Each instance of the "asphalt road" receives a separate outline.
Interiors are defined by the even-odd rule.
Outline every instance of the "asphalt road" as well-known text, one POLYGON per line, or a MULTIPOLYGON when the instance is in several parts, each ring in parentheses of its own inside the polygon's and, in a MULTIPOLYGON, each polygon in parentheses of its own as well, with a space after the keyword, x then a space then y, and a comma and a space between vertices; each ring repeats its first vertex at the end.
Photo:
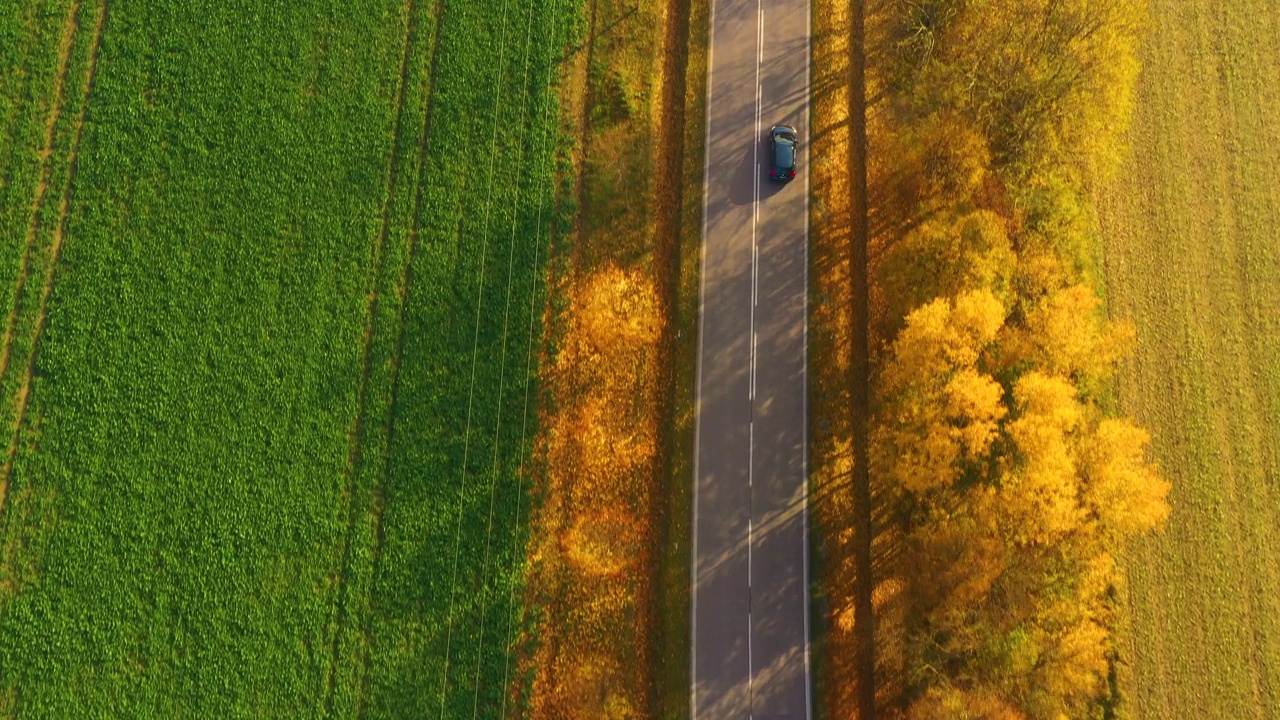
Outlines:
POLYGON ((811 713, 808 643, 808 609, 806 408, 807 218, 808 208, 809 0, 713 0, 709 71, 697 411, 692 588, 692 711, 694 720, 809 720, 811 713), (768 129, 775 124, 790 124, 799 130, 801 145, 796 179, 779 187, 768 179, 768 129))

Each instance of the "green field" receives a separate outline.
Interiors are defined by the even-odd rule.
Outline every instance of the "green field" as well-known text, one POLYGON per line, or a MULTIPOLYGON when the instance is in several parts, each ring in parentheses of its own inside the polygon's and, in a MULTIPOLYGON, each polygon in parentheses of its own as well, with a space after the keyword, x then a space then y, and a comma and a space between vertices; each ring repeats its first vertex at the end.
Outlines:
POLYGON ((542 265, 558 140, 554 82, 560 56, 578 24, 577 0, 528 5, 509 0, 307 1, 284 6, 238 1, 114 0, 3 2, 0 11, 0 215, 0 284, 5 296, 4 439, 14 455, 0 514, 0 717, 501 717, 517 669, 508 650, 528 621, 519 615, 528 499, 519 472, 532 435, 531 345, 540 335, 542 265))
POLYGON ((1164 534, 1139 542, 1126 556, 1133 625, 1123 643, 1125 708, 1132 718, 1273 718, 1280 705, 1280 485, 1280 247, 1276 240, 1280 221, 1280 15, 1269 0, 1153 0, 1151 29, 1142 58, 1130 157, 1101 199, 1108 291, 1113 314, 1134 320, 1138 333, 1137 352, 1122 372, 1119 390, 1122 409, 1153 430, 1153 451, 1172 486, 1172 516, 1164 534))

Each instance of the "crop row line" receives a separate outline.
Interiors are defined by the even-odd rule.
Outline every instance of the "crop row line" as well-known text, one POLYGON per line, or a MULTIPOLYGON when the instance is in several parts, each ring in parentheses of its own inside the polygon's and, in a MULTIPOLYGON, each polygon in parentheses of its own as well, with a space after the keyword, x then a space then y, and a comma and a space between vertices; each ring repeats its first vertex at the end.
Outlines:
MULTIPOLYGON (((15 408, 3 465, 0 469, 0 513, 3 513, 35 365, 37 346, 45 324, 48 301, 54 282, 64 234, 80 141, 95 73, 98 53, 107 11, 106 1, 102 0, 98 6, 90 41, 79 110, 73 122, 67 157, 67 173, 61 188, 52 227, 52 236, 48 247, 44 280, 39 296, 26 359, 16 392, 12 398, 15 408)), ((23 256, 16 282, 14 305, 7 319, 3 347, 0 351, 0 379, 6 376, 12 363, 12 351, 23 306, 22 299, 24 289, 32 268, 32 256, 40 230, 46 192, 50 179, 55 132, 63 108, 65 82, 70 68, 82 3, 78 0, 73 0, 64 23, 59 49, 59 68, 41 150, 39 154, 41 166, 24 243, 23 256)))
MULTIPOLYGON (((484 551, 481 564, 481 578, 487 577, 493 527, 494 498, 499 470, 501 428, 507 359, 509 315, 517 229, 519 214, 513 212, 509 242, 509 251, 502 331, 502 346, 497 394, 498 402, 495 422, 493 456, 488 491, 489 499, 484 551)), ((477 648, 476 678, 473 684, 473 705, 472 720, 478 715, 480 678, 484 645, 486 595, 484 591, 487 584, 481 588, 480 605, 481 609, 477 648)), ((524 39, 521 79, 527 76, 533 11, 530 5, 524 39)), ((521 93, 519 127, 523 128, 525 124, 529 92, 521 93)), ((521 172, 524 162, 524 146, 522 142, 514 167, 521 172)), ((536 261, 530 268, 531 275, 535 276, 531 285, 536 289, 536 261)), ((515 195, 519 195, 520 175, 516 174, 515 195)), ((518 539, 518 526, 512 530, 518 539)))
MULTIPOLYGON (((353 421, 345 471, 348 488, 347 514, 340 580, 336 611, 337 616, 331 642, 325 705, 327 716, 333 717, 343 631, 351 611, 351 589, 348 576, 353 557, 354 536, 358 509, 357 475, 362 452, 361 434, 370 408, 370 385, 373 363, 373 344, 377 317, 382 294, 380 290, 392 220, 392 205, 400 179, 399 147, 405 140, 406 93, 410 79, 410 60, 414 37, 414 14, 417 7, 417 0, 405 0, 405 32, 397 81, 392 140, 384 187, 384 199, 377 238, 373 245, 372 274, 361 352, 361 375, 359 384, 357 412, 353 421)), ((414 192, 420 180, 420 174, 413 176, 414 192)), ((425 141, 425 131, 418 139, 419 148, 425 141)), ((398 353, 392 360, 398 367, 398 353)), ((410 220, 416 224, 416 216, 410 220)))
POLYGON ((487 259, 488 237, 492 206, 492 194, 496 165, 499 118, 503 88, 508 3, 503 0, 500 13, 501 27, 493 109, 493 129, 490 147, 490 164, 487 183, 481 252, 478 267, 478 285, 466 417, 464 428, 464 442, 459 484, 457 517, 450 583, 450 597, 448 607, 445 652, 441 678, 440 719, 444 720, 456 597, 458 562, 461 548, 462 524, 470 440, 476 369, 478 357, 484 286, 484 269, 487 259))

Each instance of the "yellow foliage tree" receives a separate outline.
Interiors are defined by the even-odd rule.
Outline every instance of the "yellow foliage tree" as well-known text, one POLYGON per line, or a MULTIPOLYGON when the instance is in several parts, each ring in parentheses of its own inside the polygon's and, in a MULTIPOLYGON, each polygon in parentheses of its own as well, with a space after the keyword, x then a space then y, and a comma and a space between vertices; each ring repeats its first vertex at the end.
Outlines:
POLYGON ((893 339, 880 363, 869 447, 871 480, 895 492, 890 503, 906 534, 891 571, 904 589, 902 665, 909 671, 899 709, 907 720, 1065 718, 1094 716, 1106 691, 1113 586, 1118 574, 1111 551, 1123 537, 1155 528, 1168 517, 1168 487, 1145 457, 1148 435, 1129 420, 1103 418, 1097 394, 1133 341, 1131 326, 1108 322, 1091 287, 1095 270, 1088 261, 1097 241, 1087 191, 1114 167, 1132 103, 1136 39, 1143 20, 1143 0, 913 0, 884 6, 888 44, 868 57, 877 88, 887 96, 877 188, 877 220, 884 230, 870 265, 879 314, 876 330, 893 339))
POLYGON ((1027 720, 1027 715, 1008 703, 989 690, 965 690, 953 686, 932 688, 922 696, 911 703, 905 715, 907 720, 1027 720))
POLYGON ((1171 485, 1159 477, 1156 467, 1145 459, 1145 450, 1150 438, 1149 433, 1126 419, 1107 418, 1101 421, 1082 447, 1082 471, 1084 483, 1084 501, 1106 531, 1115 535, 1126 535, 1148 531, 1166 521, 1170 510, 1166 500, 1171 485))
POLYGON ((1004 475, 1001 482, 1002 505, 1016 520, 1016 539, 1022 542, 1051 543, 1076 527, 1083 518, 1083 511, 1078 502, 1079 488, 1070 436, 1081 422, 1082 409, 1075 396, 1075 388, 1066 379, 1031 371, 1018 380, 1014 389, 1014 399, 1022 414, 1008 425, 1007 432, 1018 452, 1018 458, 1009 462, 1013 466, 1004 475))
POLYGON ((988 289, 1000 300, 1008 293, 1017 260, 1004 221, 996 213, 986 210, 976 210, 958 216, 940 215, 924 220, 887 249, 877 272, 888 303, 888 317, 901 319, 911 310, 937 297, 955 297, 966 291, 988 289))
POLYGON ((1079 383, 1087 384, 1110 378, 1119 359, 1131 349, 1135 333, 1131 324, 1106 322, 1099 311, 1100 301, 1095 293, 1083 285, 1073 285, 1048 294, 1028 313, 1024 322, 1010 332, 1010 337, 1001 344, 1010 363, 1029 363, 1046 371, 1075 379, 1079 383))
POLYGON ((960 295, 954 303, 943 298, 920 308, 907 317, 906 326, 892 347, 892 357, 881 379, 888 421, 878 424, 870 443, 871 462, 875 470, 913 493, 953 484, 962 472, 962 461, 979 462, 987 455, 996 433, 996 423, 1003 417, 1002 390, 994 379, 977 371, 976 364, 985 347, 993 341, 1003 322, 1003 307, 990 292, 981 291, 960 295))
POLYGON ((947 493, 948 497, 935 499, 935 505, 946 508, 930 513, 928 522, 919 523, 910 536, 903 562, 913 569, 910 579, 913 604, 929 615, 935 634, 947 634, 955 644, 949 649, 956 652, 972 652, 974 645, 963 646, 967 639, 963 628, 971 622, 973 609, 981 604, 1006 568, 1006 547, 999 531, 998 508, 991 494, 980 489, 975 492, 947 493))
POLYGON ((906 544, 896 561, 896 575, 905 582, 909 627, 904 646, 905 666, 914 670, 907 717, 998 717, 995 712, 1020 713, 1010 717, 1056 718, 1085 716, 1106 690, 1109 610, 1108 591, 1116 579, 1115 563, 1107 548, 1119 538, 1157 526, 1167 515, 1167 486, 1144 456, 1149 436, 1128 420, 1104 418, 1077 381, 1109 372, 1126 340, 1100 318, 1094 298, 1075 286, 1050 296, 1011 328, 1000 303, 991 292, 975 291, 936 300, 913 311, 886 356, 878 388, 882 403, 872 427, 870 458, 873 475, 904 493, 907 522, 906 544))
POLYGON ((911 91, 900 91, 918 107, 960 111, 986 130, 997 155, 1020 162, 1032 157, 1042 163, 1082 163, 1103 177, 1116 165, 1120 133, 1132 113, 1132 86, 1138 70, 1135 39, 1145 20, 1144 4, 1134 0, 924 0, 897 5, 894 56, 889 69, 891 86, 911 85, 911 91))

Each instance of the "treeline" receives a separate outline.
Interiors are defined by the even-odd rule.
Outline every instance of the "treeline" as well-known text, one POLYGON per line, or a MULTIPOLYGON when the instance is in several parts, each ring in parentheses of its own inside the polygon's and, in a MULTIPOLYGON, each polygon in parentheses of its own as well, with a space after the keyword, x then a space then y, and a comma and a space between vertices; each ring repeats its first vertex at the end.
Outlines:
POLYGON ((1151 530, 1166 520, 1168 486, 1145 456, 1148 434, 1133 422, 1108 413, 1107 386, 1134 338, 1130 326, 1107 320, 1099 298, 1094 260, 1100 242, 1089 201, 1090 188, 1115 169, 1128 119, 1144 8, 1133 0, 890 0, 866 21, 880 32, 868 54, 869 199, 873 340, 877 340, 869 467, 882 523, 877 543, 879 587, 894 588, 894 641, 882 660, 903 679, 880 708, 885 716, 908 718, 1089 718, 1115 715, 1116 695, 1111 673, 1119 571, 1114 556, 1124 538, 1151 530))

